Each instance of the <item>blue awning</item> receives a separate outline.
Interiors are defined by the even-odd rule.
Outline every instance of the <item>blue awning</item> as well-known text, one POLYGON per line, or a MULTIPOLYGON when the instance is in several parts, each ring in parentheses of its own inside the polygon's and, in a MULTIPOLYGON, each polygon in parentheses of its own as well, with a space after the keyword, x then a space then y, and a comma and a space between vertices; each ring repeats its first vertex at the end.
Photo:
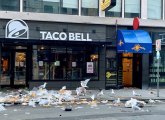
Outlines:
POLYGON ((120 53, 126 52, 135 53, 151 53, 152 51, 152 41, 148 33, 149 32, 147 32, 143 30, 118 30, 117 33, 117 52, 120 53))

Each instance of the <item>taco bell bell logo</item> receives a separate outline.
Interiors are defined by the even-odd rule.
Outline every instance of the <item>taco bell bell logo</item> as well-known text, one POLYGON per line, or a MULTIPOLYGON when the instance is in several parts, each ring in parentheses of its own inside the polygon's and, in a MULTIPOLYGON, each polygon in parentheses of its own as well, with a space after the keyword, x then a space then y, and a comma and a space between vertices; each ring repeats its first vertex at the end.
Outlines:
POLYGON ((29 29, 27 25, 23 20, 19 19, 15 19, 11 20, 7 23, 5 33, 5 37, 7 38, 11 38, 24 39, 28 39, 29 37, 29 29))

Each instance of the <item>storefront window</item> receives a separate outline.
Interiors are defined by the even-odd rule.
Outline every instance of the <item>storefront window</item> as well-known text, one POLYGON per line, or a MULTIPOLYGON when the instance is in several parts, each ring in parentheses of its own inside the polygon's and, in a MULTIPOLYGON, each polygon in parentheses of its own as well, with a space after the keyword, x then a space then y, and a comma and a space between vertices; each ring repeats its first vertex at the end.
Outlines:
POLYGON ((0 10, 9 11, 20 11, 20 0, 0 0, 0 10))
POLYGON ((116 59, 117 61, 116 54, 116 49, 108 48, 107 46, 106 55, 106 87, 113 86, 113 85, 117 85, 117 62, 116 59))
POLYGON ((148 0, 147 5, 147 10, 148 18, 151 19, 162 19, 162 0, 148 0))
POLYGON ((75 47, 57 46, 49 47, 49 49, 46 49, 46 46, 34 46, 33 49, 33 80, 80 80, 84 79, 89 78, 93 79, 98 80, 98 48, 92 47, 89 48, 91 49, 84 47, 75 47))
POLYGON ((82 0, 82 10, 81 8, 82 13, 80 14, 87 16, 98 16, 98 8, 99 4, 98 6, 98 0, 82 0))
POLYGON ((125 0, 125 15, 124 13, 125 18, 129 18, 140 17, 140 0, 125 0))
POLYGON ((78 15, 78 0, 62 0, 61 14, 67 14, 74 15, 78 15))
POLYGON ((121 3, 122 4, 121 0, 117 0, 116 2, 116 6, 107 11, 105 11, 105 16, 114 17, 121 17, 121 5, 122 7, 121 3))
MULTIPOLYGON (((156 52, 154 49, 153 52, 151 56, 150 57, 150 67, 149 71, 150 83, 151 86, 154 85, 158 84, 157 83, 157 69, 158 61, 156 57, 156 52)), ((160 51, 160 58, 161 56, 160 60, 159 69, 160 78, 159 79, 160 85, 165 83, 165 49, 161 48, 163 49, 160 51)))

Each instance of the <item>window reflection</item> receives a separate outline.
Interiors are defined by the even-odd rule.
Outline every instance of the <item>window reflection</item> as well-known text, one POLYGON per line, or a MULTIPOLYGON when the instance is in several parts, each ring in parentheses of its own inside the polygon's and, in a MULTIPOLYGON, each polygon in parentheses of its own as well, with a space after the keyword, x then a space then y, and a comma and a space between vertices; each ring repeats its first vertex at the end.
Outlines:
POLYGON ((105 11, 105 16, 114 17, 121 17, 121 4, 122 4, 121 0, 117 0, 116 2, 116 6, 115 6, 109 10, 107 11, 105 11))
POLYGON ((20 0, 0 0, 0 10, 9 11, 19 11, 20 9, 20 0))
POLYGON ((82 0, 82 9, 81 9, 82 11, 82 15, 89 16, 98 16, 98 8, 99 4, 98 6, 98 0, 82 0))
POLYGON ((147 3, 147 10, 148 18, 153 19, 161 19, 162 17, 162 0, 149 0, 147 3))
POLYGON ((62 0, 62 2, 61 13, 64 14, 77 15, 78 15, 78 0, 62 0))
POLYGON ((49 13, 54 13, 58 14, 60 9, 60 0, 23 0, 23 10, 26 12, 34 12, 49 13))
POLYGON ((51 13, 60 14, 58 13, 64 14, 77 15, 78 13, 78 0, 24 0, 23 4, 23 8, 25 12, 34 12, 47 13, 51 13))
POLYGON ((140 0, 125 0, 125 15, 123 15, 127 18, 141 17, 140 16, 140 0))
POLYGON ((36 80, 80 80, 88 78, 94 79, 98 80, 98 48, 96 47, 91 47, 91 46, 87 48, 88 47, 79 46, 77 47, 55 46, 46 49, 46 46, 34 46, 33 49, 33 79, 36 80), (91 66, 87 66, 90 62, 91 66))

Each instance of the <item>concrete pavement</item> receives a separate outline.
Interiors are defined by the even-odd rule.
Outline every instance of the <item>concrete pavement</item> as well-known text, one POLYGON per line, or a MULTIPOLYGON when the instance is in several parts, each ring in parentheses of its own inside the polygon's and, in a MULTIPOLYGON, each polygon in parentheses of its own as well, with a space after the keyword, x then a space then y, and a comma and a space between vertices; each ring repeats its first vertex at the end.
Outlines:
MULTIPOLYGON (((103 90, 104 95, 100 96, 99 98, 103 99, 112 100, 119 98, 124 101, 127 100, 131 99, 129 98, 134 98, 144 100, 154 99, 155 100, 163 100, 164 102, 165 98, 165 89, 159 89, 159 98, 157 94, 157 89, 149 89, 145 90, 134 88, 125 88, 121 89, 114 89, 114 92, 115 94, 110 93, 112 92, 112 89, 108 90, 103 90), (133 90, 138 94, 142 95, 140 96, 134 96, 133 94, 133 90)), ((93 94, 95 94, 96 97, 99 92, 99 90, 87 90, 87 92, 86 96, 83 97, 86 98, 90 99, 90 96, 93 94)))

